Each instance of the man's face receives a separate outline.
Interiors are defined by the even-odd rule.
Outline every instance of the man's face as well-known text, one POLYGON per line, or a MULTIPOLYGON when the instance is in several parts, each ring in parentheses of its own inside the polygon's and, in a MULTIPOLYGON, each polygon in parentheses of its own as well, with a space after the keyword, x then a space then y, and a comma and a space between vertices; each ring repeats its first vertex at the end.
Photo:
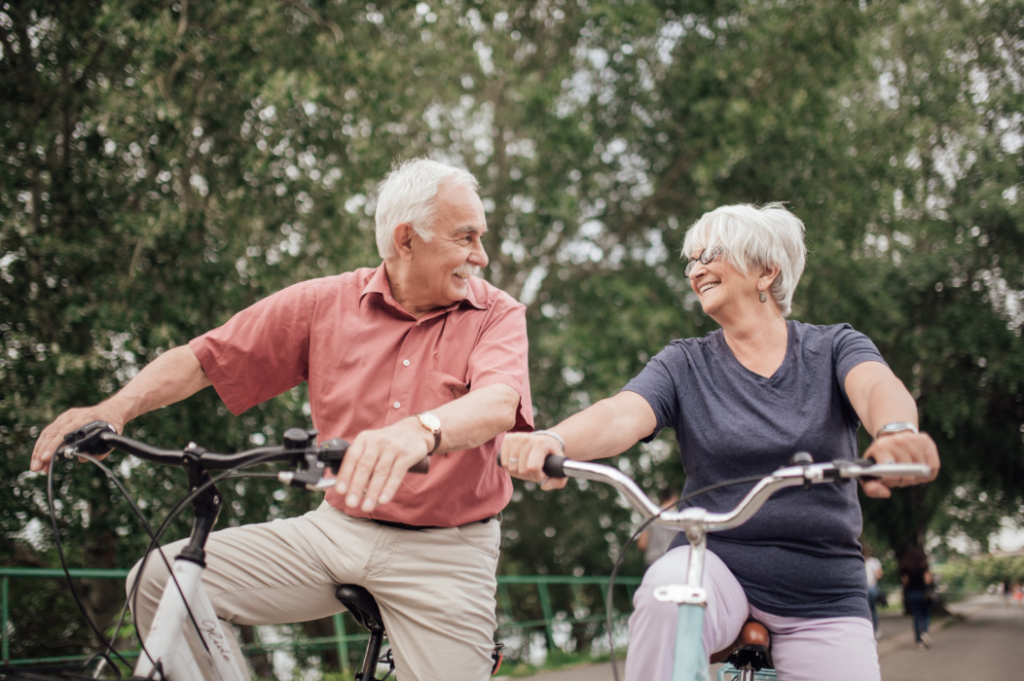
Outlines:
POLYGON ((410 273, 417 290, 412 292, 420 306, 429 309, 449 306, 465 299, 469 291, 469 277, 489 262, 480 239, 487 230, 483 204, 476 192, 469 187, 453 185, 442 185, 435 196, 437 214, 433 227, 433 239, 427 243, 415 236, 410 273))

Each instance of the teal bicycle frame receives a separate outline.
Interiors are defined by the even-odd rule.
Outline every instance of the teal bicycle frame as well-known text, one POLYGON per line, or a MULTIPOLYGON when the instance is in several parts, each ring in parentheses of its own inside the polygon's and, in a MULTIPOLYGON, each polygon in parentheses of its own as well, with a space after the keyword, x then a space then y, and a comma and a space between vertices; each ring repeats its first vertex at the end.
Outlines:
MULTIPOLYGON (((661 586, 655 589, 654 595, 659 601, 677 603, 679 608, 672 681, 710 681, 709 654, 701 643, 707 595, 702 585, 708 532, 721 531, 735 528, 750 519, 776 491, 788 487, 837 482, 858 478, 914 477, 926 478, 932 474, 929 466, 918 464, 877 464, 869 460, 812 463, 813 459, 803 452, 793 456, 793 465, 782 468, 761 479, 732 511, 724 513, 712 513, 703 508, 691 507, 677 511, 662 511, 633 480, 614 467, 549 456, 543 469, 551 477, 573 477, 612 485, 647 520, 686 533, 691 549, 685 584, 661 586)), ((756 673, 751 670, 737 670, 742 681, 753 681, 756 673)))

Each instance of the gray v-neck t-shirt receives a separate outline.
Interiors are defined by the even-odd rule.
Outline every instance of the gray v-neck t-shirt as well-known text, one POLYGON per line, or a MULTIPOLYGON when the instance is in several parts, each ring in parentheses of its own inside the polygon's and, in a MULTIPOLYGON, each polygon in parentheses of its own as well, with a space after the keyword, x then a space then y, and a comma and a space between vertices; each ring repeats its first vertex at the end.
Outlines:
MULTIPOLYGON (((784 362, 770 378, 747 370, 731 352, 720 328, 704 337, 671 341, 624 389, 645 397, 657 416, 657 428, 648 441, 664 427, 674 428, 687 477, 683 495, 722 481, 755 475, 766 475, 787 464, 794 452, 807 451, 818 462, 857 459, 859 421, 845 393, 845 377, 854 366, 866 361, 885 363, 872 341, 848 325, 816 326, 787 320, 788 340, 784 362)), ((855 481, 815 485, 809 490, 790 488, 776 492, 753 518, 738 528, 708 535, 708 548, 722 558, 743 587, 751 604, 766 612, 783 617, 870 617, 866 597, 866 579, 858 539, 863 526, 855 481)), ((685 503, 718 512, 732 510, 755 483, 745 483, 710 491, 685 503)), ((685 545, 685 536, 680 533, 672 546, 685 545)))

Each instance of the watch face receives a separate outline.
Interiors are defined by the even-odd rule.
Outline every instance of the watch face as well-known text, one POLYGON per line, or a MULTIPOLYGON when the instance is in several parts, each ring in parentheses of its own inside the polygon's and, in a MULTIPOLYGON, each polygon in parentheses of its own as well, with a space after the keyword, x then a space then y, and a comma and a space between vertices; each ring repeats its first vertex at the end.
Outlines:
POLYGON ((421 424, 433 433, 438 433, 441 429, 441 422, 434 414, 427 412, 418 415, 418 418, 421 424))

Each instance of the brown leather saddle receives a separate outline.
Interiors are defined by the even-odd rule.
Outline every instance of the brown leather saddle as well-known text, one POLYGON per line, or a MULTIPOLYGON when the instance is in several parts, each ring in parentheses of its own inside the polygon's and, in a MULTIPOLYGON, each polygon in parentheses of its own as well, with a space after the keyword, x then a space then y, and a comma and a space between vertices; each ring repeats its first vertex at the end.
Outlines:
POLYGON ((774 664, 771 657, 771 637, 766 627, 758 621, 751 619, 744 624, 738 637, 729 647, 712 655, 709 661, 714 664, 726 661, 739 670, 750 669, 756 672, 765 669, 774 669, 774 664))

